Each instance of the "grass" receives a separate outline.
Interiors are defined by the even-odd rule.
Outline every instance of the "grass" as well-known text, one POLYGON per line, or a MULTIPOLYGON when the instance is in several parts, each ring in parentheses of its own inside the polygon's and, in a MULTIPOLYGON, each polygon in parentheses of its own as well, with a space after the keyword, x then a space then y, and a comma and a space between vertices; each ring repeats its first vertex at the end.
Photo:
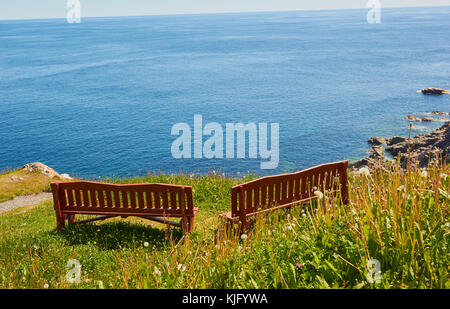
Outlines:
POLYGON ((45 175, 39 172, 31 172, 21 169, 4 172, 0 176, 0 203, 10 200, 17 196, 35 194, 44 191, 51 191, 50 186, 51 179, 45 175))
POLYGON ((448 273, 449 224, 448 219, 449 184, 449 167, 436 165, 429 167, 426 171, 410 169, 406 172, 397 168, 375 170, 368 176, 353 173, 349 174, 350 205, 343 205, 333 197, 326 194, 322 200, 255 219, 249 233, 244 236, 229 231, 217 215, 230 209, 230 189, 233 185, 255 178, 257 175, 247 175, 241 179, 227 178, 221 175, 212 175, 188 177, 181 175, 151 175, 142 177, 106 180, 119 183, 157 182, 192 185, 194 189, 194 200, 200 211, 196 218, 194 231, 188 238, 182 238, 180 231, 135 218, 112 220, 67 228, 60 234, 55 232, 55 218, 51 201, 29 210, 17 209, 0 215, 0 288, 87 288, 450 288, 448 273), (81 267, 81 283, 69 283, 66 277, 69 270, 67 264, 70 259, 79 260, 81 267), (367 275, 370 271, 369 259, 378 259, 381 269, 380 282, 368 282, 367 275))

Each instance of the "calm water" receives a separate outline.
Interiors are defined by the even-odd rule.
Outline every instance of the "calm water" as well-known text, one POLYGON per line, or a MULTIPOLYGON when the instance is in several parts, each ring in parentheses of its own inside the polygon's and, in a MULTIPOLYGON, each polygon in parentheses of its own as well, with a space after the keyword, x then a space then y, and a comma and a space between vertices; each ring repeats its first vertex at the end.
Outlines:
MULTIPOLYGON (((0 169, 18 167, 28 162, 41 161, 60 171, 80 176, 133 175, 150 171, 179 172, 217 170, 228 172, 259 170, 260 159, 223 160, 173 159, 170 150, 175 137, 170 135, 172 126, 178 122, 185 122, 193 126, 193 114, 202 114, 204 122, 218 122, 223 126, 228 122, 276 122, 280 124, 280 165, 272 173, 298 168, 341 159, 354 159, 364 156, 367 148, 366 140, 372 136, 408 135, 408 128, 404 116, 412 112, 425 113, 435 110, 449 111, 450 96, 430 97, 416 93, 417 88, 430 87, 450 88, 450 8, 386 9, 382 10, 382 23, 375 25, 366 23, 366 10, 258 13, 83 19, 80 25, 69 24, 64 20, 18 21, 0 21, 0 169)), ((413 134, 422 133, 443 124, 434 123, 430 125, 416 124, 413 134)))

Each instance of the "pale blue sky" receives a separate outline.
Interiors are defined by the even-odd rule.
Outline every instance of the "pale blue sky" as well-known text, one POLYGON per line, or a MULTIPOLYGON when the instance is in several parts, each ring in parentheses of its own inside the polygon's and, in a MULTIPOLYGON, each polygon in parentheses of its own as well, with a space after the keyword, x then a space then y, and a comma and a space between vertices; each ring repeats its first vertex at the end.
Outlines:
MULTIPOLYGON (((366 8, 367 0, 100 0, 80 0, 82 8, 82 17, 105 16, 122 16, 145 15, 176 14, 210 13, 233 12, 270 11, 301 10, 366 8)), ((0 19, 27 19, 50 18, 66 18, 66 0, 0 0, 0 19)), ((436 6, 450 6, 450 0, 380 0, 382 7, 436 6)))

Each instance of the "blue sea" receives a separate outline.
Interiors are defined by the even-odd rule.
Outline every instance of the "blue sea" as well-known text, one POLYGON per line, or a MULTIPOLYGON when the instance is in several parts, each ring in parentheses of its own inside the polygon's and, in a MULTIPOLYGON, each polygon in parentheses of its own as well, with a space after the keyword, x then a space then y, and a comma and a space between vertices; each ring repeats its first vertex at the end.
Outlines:
MULTIPOLYGON (((226 173, 251 172, 272 174, 343 159, 353 160, 363 157, 369 146, 366 141, 373 136, 408 135, 408 122, 402 119, 408 114, 426 115, 434 110, 449 111, 450 96, 425 96, 415 91, 425 87, 450 88, 450 7, 433 8, 382 9, 381 24, 369 24, 366 20, 367 10, 309 11, 129 17, 99 18, 83 18, 80 24, 70 24, 64 19, 13 21, 0 21, 0 169, 17 168, 29 162, 41 161, 59 171, 81 177, 128 176, 150 172, 185 173, 218 171, 226 173), (170 134, 175 123, 187 123, 192 127, 195 114, 202 115, 204 124, 215 121, 225 127, 226 123, 279 123, 279 166, 273 170, 260 170, 261 159, 173 159, 170 148, 176 137, 170 134)), ((440 126, 442 122, 414 124, 412 135, 423 133, 440 126)))

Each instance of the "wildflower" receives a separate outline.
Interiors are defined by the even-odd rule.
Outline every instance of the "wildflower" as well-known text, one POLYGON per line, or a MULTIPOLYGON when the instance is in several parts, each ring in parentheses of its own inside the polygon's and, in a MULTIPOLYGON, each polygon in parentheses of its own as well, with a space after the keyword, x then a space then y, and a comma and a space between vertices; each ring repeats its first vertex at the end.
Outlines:
POLYGON ((440 175, 440 178, 444 180, 446 180, 448 176, 448 175, 444 173, 440 175))
POLYGON ((101 280, 99 281, 98 282, 99 289, 104 289, 104 286, 102 281, 101 280))
POLYGON ((368 168, 362 167, 364 168, 360 168, 358 171, 358 175, 362 175, 363 176, 368 177, 370 176, 370 172, 368 168))
POLYGON ((422 178, 427 178, 428 175, 426 170, 423 170, 420 175, 421 175, 422 178))
POLYGON ((47 289, 49 288, 49 284, 45 283, 47 284, 44 284, 44 288, 47 289))
POLYGON ((85 282, 88 283, 90 282, 90 279, 85 279, 85 282))
POLYGON ((144 247, 148 247, 149 245, 149 243, 148 242, 144 242, 144 247))
POLYGON ((155 265, 153 274, 157 276, 161 276, 161 272, 155 265))
POLYGON ((97 232, 100 232, 102 230, 98 229, 97 228, 97 232))
POLYGON ((289 223, 283 228, 286 230, 292 231, 294 227, 294 225, 289 223))
POLYGON ((272 233, 270 229, 268 231, 268 235, 271 235, 272 233))
POLYGON ((242 234, 241 237, 241 239, 245 241, 248 237, 246 234, 242 234))
POLYGON ((243 247, 239 246, 237 247, 238 251, 241 251, 243 249, 241 248, 243 247))
POLYGON ((398 190, 396 191, 405 191, 405 189, 404 185, 402 185, 396 189, 398 190))
POLYGON ((186 266, 182 264, 178 264, 177 269, 184 272, 186 270, 186 266))
POLYGON ((295 265, 300 269, 303 267, 303 264, 299 263, 295 265))
POLYGON ((322 199, 323 197, 323 193, 322 192, 317 190, 318 191, 314 191, 314 195, 319 199, 322 199))

